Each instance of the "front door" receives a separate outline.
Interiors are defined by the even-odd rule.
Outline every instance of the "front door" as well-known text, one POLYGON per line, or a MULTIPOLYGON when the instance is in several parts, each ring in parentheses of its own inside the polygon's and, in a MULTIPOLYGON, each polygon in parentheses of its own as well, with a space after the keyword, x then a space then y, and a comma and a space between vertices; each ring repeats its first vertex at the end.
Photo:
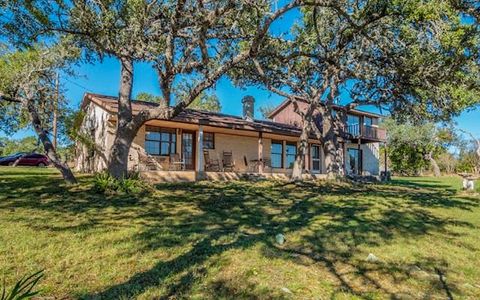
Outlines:
POLYGON ((311 148, 312 166, 312 172, 315 173, 320 173, 321 169, 321 161, 320 146, 318 145, 312 145, 311 148))
POLYGON ((349 160, 347 172, 348 174, 357 175, 361 175, 361 150, 353 148, 349 148, 348 151, 348 158, 349 160))
POLYGON ((195 168, 195 132, 183 131, 182 136, 182 159, 184 160, 185 164, 185 169, 188 170, 194 170, 195 168))

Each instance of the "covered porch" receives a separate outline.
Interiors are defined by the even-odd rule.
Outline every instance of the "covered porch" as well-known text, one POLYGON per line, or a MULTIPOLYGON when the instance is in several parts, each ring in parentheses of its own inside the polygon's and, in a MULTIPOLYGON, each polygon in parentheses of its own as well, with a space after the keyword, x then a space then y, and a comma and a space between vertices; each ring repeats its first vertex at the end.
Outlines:
MULTIPOLYGON (((201 120, 197 124, 160 120, 154 120, 147 123, 142 127, 134 141, 130 157, 129 168, 139 172, 143 177, 155 182, 187 182, 201 179, 210 180, 233 180, 245 178, 271 178, 286 179, 291 172, 297 152, 299 136, 299 128, 271 128, 278 125, 272 122, 264 122, 265 126, 258 126, 258 122, 252 122, 251 126, 238 126, 231 124, 227 127, 223 124, 212 124, 211 120, 201 120)), ((314 179, 323 178, 323 157, 320 145, 314 140, 310 140, 304 167, 306 177, 314 179)))

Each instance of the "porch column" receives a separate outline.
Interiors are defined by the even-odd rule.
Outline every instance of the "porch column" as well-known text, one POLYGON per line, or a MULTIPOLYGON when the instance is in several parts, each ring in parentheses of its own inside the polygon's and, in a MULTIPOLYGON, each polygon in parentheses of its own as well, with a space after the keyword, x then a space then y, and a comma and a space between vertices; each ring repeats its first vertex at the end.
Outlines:
POLYGON ((199 127, 197 138, 197 143, 196 147, 197 151, 197 162, 196 171, 198 172, 202 172, 204 171, 203 152, 203 127, 201 124, 199 127))
POLYGON ((304 163, 304 168, 306 171, 310 171, 310 174, 312 170, 311 169, 311 144, 309 143, 307 143, 307 148, 305 152, 304 163))
POLYGON ((258 173, 262 174, 263 172, 263 136, 262 132, 259 132, 258 145, 258 173))
POLYGON ((361 139, 359 136, 358 143, 358 172, 360 176, 363 175, 363 155, 361 149, 361 139))
POLYGON ((176 153, 178 153, 179 154, 181 159, 183 159, 182 146, 182 133, 181 129, 176 129, 176 153))

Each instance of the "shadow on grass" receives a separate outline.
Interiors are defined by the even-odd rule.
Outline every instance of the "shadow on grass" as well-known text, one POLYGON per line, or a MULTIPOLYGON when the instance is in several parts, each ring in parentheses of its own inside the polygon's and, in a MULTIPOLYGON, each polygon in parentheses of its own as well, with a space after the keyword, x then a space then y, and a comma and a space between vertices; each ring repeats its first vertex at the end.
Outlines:
MULTIPOLYGON (((359 247, 380 245, 398 237, 414 239, 431 233, 454 234, 447 229, 448 225, 470 227, 472 224, 434 215, 426 208, 435 207, 470 209, 479 203, 471 199, 452 198, 452 191, 421 185, 422 190, 403 184, 399 186, 391 185, 355 186, 343 184, 315 184, 305 183, 300 185, 277 183, 254 184, 246 182, 215 184, 168 184, 156 186, 159 192, 134 196, 106 197, 93 193, 86 177, 83 185, 67 189, 55 178, 34 178, 36 184, 32 186, 32 179, 25 177, 19 179, 4 179, 0 189, 0 195, 11 195, 0 201, 0 209, 12 209, 23 207, 45 211, 68 218, 86 213, 88 221, 78 224, 66 224, 61 226, 40 221, 19 220, 35 228, 59 231, 66 230, 85 230, 102 226, 122 226, 125 222, 140 221, 145 225, 140 233, 135 236, 135 248, 132 252, 145 252, 161 248, 178 247, 182 249, 173 259, 157 261, 152 268, 132 275, 128 280, 111 286, 100 292, 78 295, 81 299, 105 299, 134 298, 152 288, 162 286, 162 298, 188 297, 194 285, 203 279, 210 259, 232 249, 246 249, 262 244, 264 257, 273 256, 295 262, 301 257, 308 258, 311 263, 321 263, 338 284, 332 297, 339 293, 364 296, 372 292, 395 298, 402 296, 370 274, 376 272, 396 282, 406 281, 412 276, 409 269, 383 264, 370 264, 358 260, 357 256, 366 256, 359 247), (280 247, 273 243, 274 236, 280 232, 287 234, 295 232, 302 236, 287 247, 280 247), (329 221, 312 228, 312 222, 320 216, 327 217, 329 221), (324 201, 324 197, 338 197, 337 201, 324 201), (372 209, 381 206, 381 213, 372 214, 372 209), (106 208, 114 208, 113 212, 101 213, 106 208), (357 285, 359 279, 365 285, 357 285), (180 278, 166 280, 175 276, 180 278), (385 199, 379 204, 378 199, 385 199), (46 194, 48 199, 41 198, 46 194)), ((227 281, 218 280, 209 284, 206 292, 210 298, 241 298, 245 299, 290 298, 285 294, 274 290, 257 288, 249 283, 239 287, 227 281)), ((431 279, 431 294, 458 292, 458 288, 444 281, 431 279)), ((448 267, 441 261, 423 262, 419 264, 448 272, 448 267)))

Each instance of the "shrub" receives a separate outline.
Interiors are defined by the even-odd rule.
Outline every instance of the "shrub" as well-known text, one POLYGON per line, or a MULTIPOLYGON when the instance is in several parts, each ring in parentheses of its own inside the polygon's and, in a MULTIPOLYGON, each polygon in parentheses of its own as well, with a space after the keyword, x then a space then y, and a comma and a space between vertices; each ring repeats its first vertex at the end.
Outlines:
POLYGON ((96 190, 102 193, 117 191, 118 189, 118 181, 113 177, 109 174, 105 172, 103 172, 95 175, 94 180, 94 186, 96 190))
POLYGON ((29 299, 37 295, 40 291, 33 291, 33 290, 39 281, 43 276, 43 269, 27 277, 24 277, 17 282, 11 291, 7 295, 6 287, 4 286, 0 295, 0 300, 16 300, 29 299))
POLYGON ((96 174, 94 181, 94 185, 96 190, 102 193, 125 193, 129 194, 141 192, 146 186, 144 182, 140 178, 138 173, 129 174, 129 177, 121 180, 117 180, 109 174, 105 172, 96 174))

